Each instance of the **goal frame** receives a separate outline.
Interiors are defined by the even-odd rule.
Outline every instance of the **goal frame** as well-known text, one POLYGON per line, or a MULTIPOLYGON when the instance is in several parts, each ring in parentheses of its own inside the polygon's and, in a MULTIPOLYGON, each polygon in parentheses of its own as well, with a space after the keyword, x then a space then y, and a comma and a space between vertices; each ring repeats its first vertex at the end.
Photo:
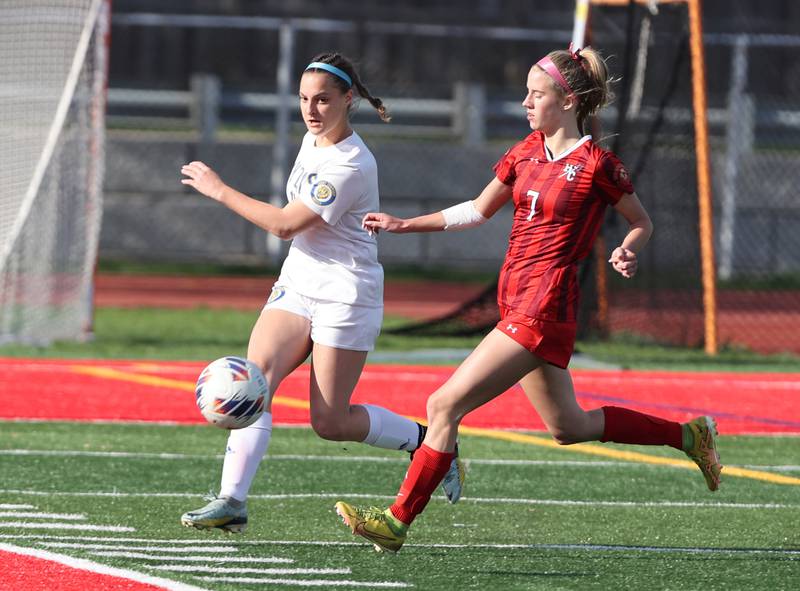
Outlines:
MULTIPOLYGON (((31 214, 36 210, 36 201, 64 131, 86 61, 94 60, 96 77, 92 80, 89 100, 85 104, 84 115, 90 132, 86 148, 90 154, 84 176, 85 192, 93 196, 86 202, 94 206, 85 209, 83 214, 96 220, 96 233, 91 232, 82 237, 86 245, 86 256, 82 257, 84 273, 79 295, 74 302, 86 312, 82 316, 82 322, 68 338, 83 340, 92 338, 94 309, 94 278, 98 254, 104 171, 105 167, 105 122, 110 54, 112 0, 91 0, 88 4, 86 16, 66 73, 66 79, 60 93, 53 115, 48 124, 43 146, 34 166, 18 208, 11 220, 10 228, 0 243, 0 277, 7 271, 13 254, 31 214)), ((12 332, 0 335, 0 342, 28 342, 28 338, 12 332)), ((49 342, 46 337, 36 336, 31 342, 38 344, 49 342)))

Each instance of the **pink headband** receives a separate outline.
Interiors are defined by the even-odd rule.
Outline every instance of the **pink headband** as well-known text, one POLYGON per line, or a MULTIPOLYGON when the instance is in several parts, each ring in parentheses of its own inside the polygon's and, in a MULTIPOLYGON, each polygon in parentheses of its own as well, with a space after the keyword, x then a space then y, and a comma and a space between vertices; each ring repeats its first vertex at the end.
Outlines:
POLYGON ((574 93, 564 77, 550 58, 545 56, 536 63, 536 65, 543 69, 566 93, 568 95, 574 93))

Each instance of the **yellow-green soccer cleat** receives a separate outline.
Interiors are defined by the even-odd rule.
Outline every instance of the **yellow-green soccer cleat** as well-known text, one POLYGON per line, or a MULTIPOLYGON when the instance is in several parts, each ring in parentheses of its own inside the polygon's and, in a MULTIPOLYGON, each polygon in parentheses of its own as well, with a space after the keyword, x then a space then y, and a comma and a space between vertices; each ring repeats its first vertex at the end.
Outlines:
POLYGON ((229 533, 243 533, 246 527, 248 519, 247 514, 246 502, 242 502, 226 497, 217 497, 213 492, 203 498, 211 502, 199 509, 185 513, 181 516, 181 523, 186 527, 192 527, 198 529, 210 529, 217 528, 229 533))
POLYGON ((685 424, 692 436, 693 442, 690 448, 684 451, 699 467, 705 478, 708 488, 712 491, 718 490, 720 483, 722 467, 716 445, 717 427, 713 418, 709 416, 701 416, 685 424))
POLYGON ((351 530, 354 535, 360 535, 372 543, 377 551, 387 551, 395 553, 401 548, 406 538, 407 527, 397 520, 393 516, 387 515, 387 511, 375 507, 364 509, 352 506, 344 502, 340 501, 335 504, 335 509, 337 513, 351 530))

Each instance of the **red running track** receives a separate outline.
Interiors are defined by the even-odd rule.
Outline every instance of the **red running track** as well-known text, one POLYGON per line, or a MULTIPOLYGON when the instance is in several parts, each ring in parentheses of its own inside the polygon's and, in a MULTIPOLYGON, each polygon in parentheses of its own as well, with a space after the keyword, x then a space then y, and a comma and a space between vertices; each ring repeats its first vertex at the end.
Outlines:
POLYGON ((131 572, 85 561, 80 561, 64 556, 12 546, 8 549, 0 548, 0 564, 3 568, 0 580, 0 591, 46 590, 53 591, 99 590, 108 591, 162 591, 179 587, 174 581, 162 580, 164 585, 141 582, 135 579, 156 579, 131 572))
MULTIPOLYGON (((194 382, 204 364, 193 362, 138 362, 0 359, 0 420, 27 419, 85 421, 162 421, 191 424, 204 422, 195 406, 193 392, 194 382), (114 377, 83 374, 84 371, 115 371, 114 377), (155 385, 142 383, 155 377, 165 379, 163 383, 155 385)), ((680 422, 704 413, 715 416, 723 434, 786 433, 800 434, 800 376, 793 374, 763 374, 572 370, 578 401, 587 409, 607 405, 621 405, 680 422)), ((425 417, 425 400, 454 370, 450 367, 387 365, 367 365, 356 390, 353 401, 376 403, 410 416, 425 417)), ((462 424, 474 427, 523 430, 544 430, 543 425, 518 386, 467 416, 462 424)), ((308 424, 307 397, 309 375, 308 366, 302 366, 285 380, 277 392, 273 413, 276 424, 308 424)))
MULTIPOLYGON (((257 311, 263 306, 277 277, 221 276, 169 276, 147 275, 98 274, 95 279, 95 304, 99 307, 109 306, 128 308, 142 307, 185 308, 197 306, 257 311)), ((421 281, 386 281, 384 288, 384 307, 386 313, 417 319, 426 319, 441 316, 454 310, 464 301, 477 295, 487 288, 485 284, 439 281, 432 283, 421 281)))

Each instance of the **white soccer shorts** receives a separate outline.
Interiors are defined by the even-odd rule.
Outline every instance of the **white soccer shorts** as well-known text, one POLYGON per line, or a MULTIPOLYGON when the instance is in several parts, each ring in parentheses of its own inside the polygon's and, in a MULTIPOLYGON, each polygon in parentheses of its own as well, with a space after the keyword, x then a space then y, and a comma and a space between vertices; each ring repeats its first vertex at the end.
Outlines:
POLYGON ((314 343, 341 349, 360 351, 371 351, 380 332, 383 316, 383 307, 374 308, 315 299, 298 293, 284 286, 275 285, 263 310, 276 309, 283 310, 311 320, 311 338, 314 343))

